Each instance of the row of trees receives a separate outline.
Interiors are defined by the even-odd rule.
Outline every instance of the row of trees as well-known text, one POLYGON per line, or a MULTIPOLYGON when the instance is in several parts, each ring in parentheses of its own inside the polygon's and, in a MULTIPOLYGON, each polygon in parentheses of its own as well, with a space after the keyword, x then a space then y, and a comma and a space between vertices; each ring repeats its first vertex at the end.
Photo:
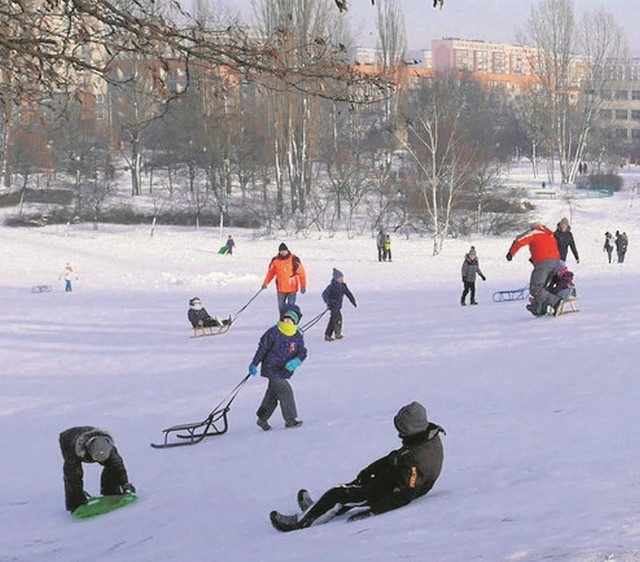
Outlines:
MULTIPOLYGON (((406 46, 401 6, 397 0, 377 4, 379 41, 383 62, 379 73, 370 75, 347 66, 345 56, 352 42, 343 20, 328 0, 260 0, 256 3, 257 41, 240 24, 227 28, 205 11, 199 11, 196 39, 186 40, 183 28, 175 27, 176 38, 154 50, 130 46, 136 56, 120 52, 105 70, 109 119, 87 118, 87 101, 75 91, 49 97, 48 110, 13 135, 4 160, 25 189, 31 172, 46 169, 57 172, 50 179, 60 181, 61 171, 78 195, 76 213, 88 209, 97 222, 107 199, 127 168, 133 196, 146 195, 152 202, 154 216, 168 209, 186 208, 198 225, 204 215, 213 213, 222 221, 231 214, 267 228, 361 230, 380 226, 428 231, 433 238, 433 252, 438 254, 446 237, 468 231, 499 232, 517 225, 526 209, 516 195, 500 185, 500 169, 517 154, 558 160, 563 181, 570 181, 579 160, 589 157, 598 106, 597 90, 604 87, 607 62, 622 38, 614 23, 602 17, 584 20, 584 38, 597 40, 598 51, 589 51, 588 85, 594 94, 569 100, 572 68, 573 14, 569 0, 543 0, 533 12, 525 30, 542 55, 537 65, 540 86, 510 104, 501 94, 485 90, 469 76, 441 75, 410 88, 404 57, 406 46), (201 56, 212 29, 222 30, 214 45, 228 50, 215 62, 201 56), (261 55, 248 62, 250 49, 259 50, 261 55), (232 53, 241 46, 245 61, 232 53), (168 46, 179 54, 167 57, 168 46), (559 44, 543 43, 552 36, 559 44)), ((143 38, 150 36, 144 18, 138 21, 143 38)), ((17 129, 5 113, 4 130, 17 129)), ((154 12, 154 23, 166 17, 154 12)))

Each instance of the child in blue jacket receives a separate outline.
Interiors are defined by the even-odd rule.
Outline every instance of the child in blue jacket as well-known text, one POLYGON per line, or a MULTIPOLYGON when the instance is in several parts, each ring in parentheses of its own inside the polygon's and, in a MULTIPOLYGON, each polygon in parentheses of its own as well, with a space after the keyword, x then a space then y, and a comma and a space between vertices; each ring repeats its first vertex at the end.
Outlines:
POLYGON ((344 281, 344 276, 342 272, 334 268, 331 282, 322 293, 322 297, 327 306, 330 311, 330 318, 325 333, 325 341, 333 341, 335 333, 335 339, 341 339, 344 337, 342 333, 342 315, 341 310, 344 295, 348 298, 354 307, 357 307, 356 301, 353 295, 344 281))
POLYGON ((297 410, 292 388, 288 380, 302 363, 306 359, 307 353, 302 332, 297 328, 302 317, 302 313, 297 305, 291 305, 283 311, 279 322, 264 333, 259 342, 257 350, 249 367, 249 374, 256 376, 259 364, 261 364, 261 376, 268 378, 268 386, 261 404, 257 411, 257 425, 265 431, 272 429, 268 422, 279 402, 286 428, 299 427, 303 422, 297 419, 297 410))

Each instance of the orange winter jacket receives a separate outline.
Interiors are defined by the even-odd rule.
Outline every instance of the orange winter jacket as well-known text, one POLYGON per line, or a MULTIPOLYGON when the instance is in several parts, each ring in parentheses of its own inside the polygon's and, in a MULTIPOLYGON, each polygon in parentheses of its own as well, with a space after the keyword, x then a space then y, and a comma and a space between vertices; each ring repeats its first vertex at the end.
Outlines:
POLYGON ((539 224, 526 231, 516 237, 511 246, 509 252, 511 255, 515 255, 522 247, 528 245, 531 253, 531 260, 534 265, 550 259, 560 260, 560 255, 554 233, 545 226, 539 224))
POLYGON ((302 289, 306 290, 306 272, 299 258, 290 252, 286 257, 282 258, 279 254, 272 258, 265 278, 262 285, 266 286, 275 276, 277 291, 280 293, 292 293, 302 289))

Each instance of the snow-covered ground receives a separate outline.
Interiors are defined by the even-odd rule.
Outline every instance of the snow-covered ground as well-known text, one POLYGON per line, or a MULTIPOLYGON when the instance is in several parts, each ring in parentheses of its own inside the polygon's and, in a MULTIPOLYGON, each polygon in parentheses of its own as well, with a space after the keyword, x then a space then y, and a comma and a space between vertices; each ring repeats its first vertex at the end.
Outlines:
MULTIPOLYGON (((305 334, 310 357, 292 379, 303 427, 285 431, 278 409, 269 434, 255 427, 255 412, 267 383, 259 376, 248 381, 232 406, 229 432, 192 447, 155 451, 148 444, 162 439, 161 428, 202 418, 244 377, 261 333, 277 320, 274 286, 260 294, 225 337, 190 339, 186 315, 188 298, 198 295, 210 312, 223 316, 235 313, 255 294, 281 239, 257 240, 247 231, 232 231, 238 247, 232 257, 215 254, 221 243, 215 229, 158 228, 152 239, 148 227, 74 226, 66 233, 54 226, 35 229, 0 228, 2 255, 0 307, 0 561, 296 561, 407 560, 443 562, 498 561, 640 561, 640 428, 638 408, 640 366, 635 354, 640 333, 638 204, 625 192, 608 199, 584 200, 572 206, 572 227, 582 259, 579 265, 568 259, 578 285, 580 314, 536 319, 524 309, 525 302, 492 303, 493 291, 526 286, 531 268, 524 250, 509 264, 504 258, 512 237, 447 241, 442 255, 432 258, 428 239, 393 239, 393 263, 377 263, 374 240, 318 237, 285 240, 307 267, 310 289, 298 299, 307 321, 324 309, 319 295, 330 279, 332 266, 342 270, 359 303, 355 310, 345 301, 345 340, 323 342, 324 320, 305 334), (278 534, 268 522, 269 510, 294 511, 296 490, 306 486, 315 497, 334 484, 352 479, 364 465, 400 445, 391 421, 398 408, 415 399, 426 405, 431 419, 445 427, 445 467, 430 495, 389 514, 354 523, 339 520, 292 534, 278 534), (75 523, 64 510, 62 462, 56 438, 64 428, 90 423, 112 431, 140 497, 139 504, 93 520, 75 523), (479 307, 460 307, 460 265, 469 245, 475 245, 487 282, 478 282, 479 307), (602 249, 604 231, 625 230, 631 239, 626 264, 608 264, 602 249), (58 276, 68 260, 78 269, 73 293, 65 294, 58 276), (31 294, 32 285, 52 284, 52 293, 31 294)), ((570 209, 560 200, 541 201, 537 216, 552 226, 570 209)), ((86 489, 97 493, 99 470, 96 465, 85 467, 86 489)))

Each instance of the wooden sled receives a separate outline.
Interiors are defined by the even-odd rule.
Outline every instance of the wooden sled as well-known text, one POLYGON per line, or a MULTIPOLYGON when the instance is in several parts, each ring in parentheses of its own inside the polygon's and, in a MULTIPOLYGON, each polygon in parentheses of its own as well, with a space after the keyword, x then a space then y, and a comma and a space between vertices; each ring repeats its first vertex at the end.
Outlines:
POLYGON ((211 326, 193 327, 192 329, 193 333, 191 338, 196 338, 222 335, 229 331, 232 324, 230 317, 228 323, 221 326, 211 326))
POLYGON ((574 312, 579 312, 577 305, 577 297, 570 297, 561 301, 560 306, 556 315, 558 316, 569 313, 574 312))
POLYGON ((151 447, 159 449, 191 445, 199 443, 207 437, 221 435, 227 432, 229 426, 227 416, 231 406, 240 389, 247 381, 251 375, 246 375, 227 396, 221 403, 217 405, 211 413, 203 421, 175 425, 162 430, 164 438, 162 443, 150 443, 151 447))

